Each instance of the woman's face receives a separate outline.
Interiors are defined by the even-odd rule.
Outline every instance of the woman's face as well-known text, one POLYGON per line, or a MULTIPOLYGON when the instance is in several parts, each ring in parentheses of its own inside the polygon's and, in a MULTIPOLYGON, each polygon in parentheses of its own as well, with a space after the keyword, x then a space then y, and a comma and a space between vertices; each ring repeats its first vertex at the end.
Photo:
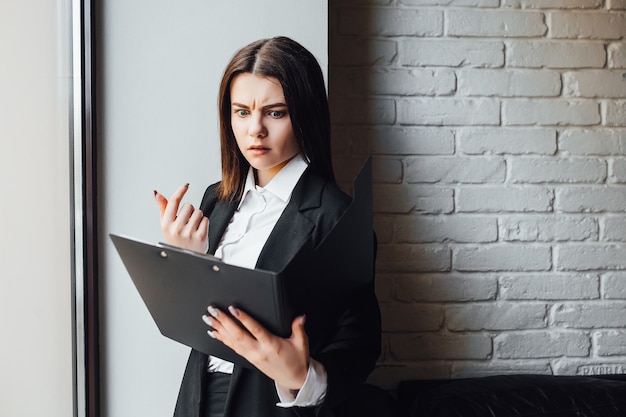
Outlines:
POLYGON ((249 73, 242 73, 233 78, 230 91, 231 105, 231 125, 239 148, 243 155, 252 167, 257 170, 258 185, 265 186, 300 150, 294 134, 283 90, 278 80, 272 77, 259 76, 249 73))

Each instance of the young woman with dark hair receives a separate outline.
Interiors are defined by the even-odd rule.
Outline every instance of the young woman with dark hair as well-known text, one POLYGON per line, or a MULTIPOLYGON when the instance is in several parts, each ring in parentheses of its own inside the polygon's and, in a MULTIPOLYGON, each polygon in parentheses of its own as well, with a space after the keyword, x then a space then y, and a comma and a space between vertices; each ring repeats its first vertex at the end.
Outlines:
MULTIPOLYGON (((284 36, 253 42, 236 53, 226 68, 219 91, 220 131, 222 166, 222 181, 207 188, 199 208, 181 202, 188 186, 181 187, 168 199, 154 191, 161 213, 161 227, 167 243, 195 251, 213 253, 225 262, 245 267, 281 272, 302 246, 310 242, 315 248, 326 237, 351 201, 335 183, 331 160, 329 111, 322 72, 314 56, 298 43, 284 36)), ((245 312, 231 305, 226 312, 210 305, 203 319, 208 325, 207 336, 217 339, 249 361, 256 369, 238 367, 221 359, 192 350, 184 375, 174 415, 178 417, 225 416, 240 417, 295 416, 344 416, 355 388, 364 381, 373 368, 380 352, 380 314, 372 284, 343 300, 335 320, 307 324, 305 315, 294 318, 290 338, 282 338, 270 333, 245 312)), ((328 308, 321 297, 312 303, 318 309, 328 308)), ((322 288, 322 293, 333 294, 333 288, 322 288)))

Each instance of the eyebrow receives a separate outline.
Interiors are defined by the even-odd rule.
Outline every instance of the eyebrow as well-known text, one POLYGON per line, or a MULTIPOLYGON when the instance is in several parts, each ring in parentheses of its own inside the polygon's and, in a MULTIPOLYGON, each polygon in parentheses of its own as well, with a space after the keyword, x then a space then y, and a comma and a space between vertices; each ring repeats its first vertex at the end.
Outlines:
MULTIPOLYGON (((280 103, 273 103, 262 107, 263 110, 265 110, 277 107, 286 107, 288 106, 284 103, 278 102, 280 103)), ((238 107, 246 109, 250 108, 248 106, 240 103, 234 102, 232 104, 231 102, 231 107, 238 107)))

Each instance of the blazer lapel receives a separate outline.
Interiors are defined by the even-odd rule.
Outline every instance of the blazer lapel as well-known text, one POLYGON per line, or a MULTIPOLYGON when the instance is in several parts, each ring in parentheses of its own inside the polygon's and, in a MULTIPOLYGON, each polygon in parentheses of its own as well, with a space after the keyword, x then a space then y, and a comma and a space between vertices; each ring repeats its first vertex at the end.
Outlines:
POLYGON ((221 201, 216 204, 209 218, 209 253, 214 254, 221 239, 228 225, 233 214, 239 203, 238 199, 237 201, 221 201))
POLYGON ((308 240, 315 225, 315 221, 307 216, 307 211, 321 206, 321 195, 325 181, 307 169, 298 182, 292 193, 290 201, 277 222, 259 256, 256 268, 280 272, 308 240))

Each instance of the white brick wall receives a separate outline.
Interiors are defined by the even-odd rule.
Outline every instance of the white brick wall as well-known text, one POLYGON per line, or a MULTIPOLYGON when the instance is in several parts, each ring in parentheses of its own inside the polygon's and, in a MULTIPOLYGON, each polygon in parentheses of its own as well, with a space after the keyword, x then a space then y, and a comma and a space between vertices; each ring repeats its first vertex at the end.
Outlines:
POLYGON ((626 373, 626 76, 626 0, 330 0, 330 92, 337 177, 348 186, 366 156, 373 155, 375 226, 379 243, 376 287, 383 316, 383 352, 371 381, 392 390, 399 380, 413 378, 449 378, 511 373, 569 374, 626 373))

